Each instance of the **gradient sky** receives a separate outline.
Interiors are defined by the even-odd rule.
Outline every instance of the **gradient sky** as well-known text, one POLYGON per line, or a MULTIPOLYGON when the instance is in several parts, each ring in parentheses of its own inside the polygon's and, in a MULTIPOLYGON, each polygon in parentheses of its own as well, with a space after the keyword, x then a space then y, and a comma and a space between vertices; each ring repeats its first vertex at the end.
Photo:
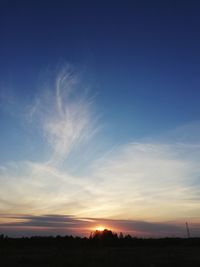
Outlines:
POLYGON ((38 234, 72 234, 86 235, 99 225, 140 236, 185 236, 185 221, 189 223, 192 236, 200 236, 200 104, 200 50, 200 3, 196 1, 33 1, 17 1, 1 0, 0 5, 0 197, 0 232, 15 236, 38 234))

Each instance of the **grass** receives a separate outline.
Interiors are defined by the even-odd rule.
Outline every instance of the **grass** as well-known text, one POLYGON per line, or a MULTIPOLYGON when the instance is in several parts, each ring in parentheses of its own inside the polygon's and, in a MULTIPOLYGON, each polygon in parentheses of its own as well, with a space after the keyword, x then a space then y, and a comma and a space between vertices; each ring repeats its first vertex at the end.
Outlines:
POLYGON ((6 247, 0 248, 0 266, 5 267, 26 267, 37 267, 49 267, 53 266, 60 267, 64 266, 68 267, 73 266, 102 267, 123 266, 130 267, 161 267, 169 267, 200 267, 200 247, 197 246, 193 247, 154 247, 150 246, 146 247, 87 247, 72 248, 51 246, 28 246, 26 247, 6 247))

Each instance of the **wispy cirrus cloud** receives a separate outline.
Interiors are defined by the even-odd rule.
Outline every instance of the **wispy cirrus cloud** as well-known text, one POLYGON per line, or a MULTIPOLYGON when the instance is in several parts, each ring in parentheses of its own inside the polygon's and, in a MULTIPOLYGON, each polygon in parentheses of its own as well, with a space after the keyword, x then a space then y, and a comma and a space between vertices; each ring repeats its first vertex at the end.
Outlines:
POLYGON ((91 172, 97 182, 96 190, 102 207, 108 207, 101 211, 105 217, 112 213, 112 217, 123 218, 132 218, 152 220, 166 220, 167 218, 185 220, 186 218, 198 220, 199 198, 200 189, 199 176, 200 171, 198 162, 200 158, 199 145, 168 143, 151 143, 140 142, 123 145, 111 152, 111 154, 96 162, 91 172))
POLYGON ((97 118, 94 114, 94 111, 92 107, 93 103, 93 99, 87 96, 86 90, 79 79, 79 78, 72 70, 69 66, 62 69, 58 74, 53 84, 48 85, 41 96, 36 98, 35 104, 30 109, 29 114, 31 117, 35 116, 37 117, 42 128, 45 140, 50 146, 52 149, 52 154, 50 158, 51 164, 55 164, 61 162, 78 147, 84 143, 86 143, 93 137, 100 127, 97 123, 97 118))
POLYGON ((20 162, 4 165, 0 173, 0 182, 2 185, 0 189, 1 200, 0 207, 1 212, 11 214, 17 209, 19 213, 30 214, 42 214, 46 211, 57 214, 67 211, 72 214, 76 213, 82 209, 84 209, 94 196, 92 192, 87 188, 87 184, 79 177, 73 176, 60 170, 56 167, 49 164, 32 162, 26 161, 28 162, 20 162))
POLYGON ((69 213, 79 217, 84 217, 140 220, 155 221, 160 222, 169 220, 180 221, 188 221, 198 222, 199 198, 200 189, 199 180, 199 166, 198 162, 199 154, 199 146, 174 144, 162 144, 132 143, 114 150, 103 158, 95 162, 88 172, 86 176, 74 176, 50 164, 27 162, 9 164, 1 170, 0 177, 2 186, 0 190, 1 194, 1 210, 11 214, 17 209, 19 213, 34 214, 40 214, 49 213, 58 214, 69 213))
MULTIPOLYGON (((93 99, 89 97, 84 86, 79 79, 78 75, 74 73, 71 67, 68 66, 61 69, 53 80, 49 76, 49 81, 45 82, 45 86, 41 89, 34 102, 31 106, 23 108, 27 111, 26 117, 32 125, 32 128, 38 128, 43 137, 43 142, 49 152, 48 157, 42 161, 32 161, 27 159, 23 161, 15 161, 2 164, 0 168, 0 181, 2 185, 0 189, 1 197, 1 202, 0 206, 1 212, 7 211, 8 215, 16 209, 20 212, 29 213, 44 213, 44 210, 52 211, 57 213, 63 209, 67 210, 71 213, 85 206, 84 202, 88 202, 91 198, 92 193, 87 188, 81 178, 71 174, 69 170, 64 171, 60 169, 62 165, 78 165, 79 154, 83 153, 86 146, 91 140, 98 130, 97 119, 93 110, 93 99)), ((41 152, 39 146, 38 154, 41 152)))

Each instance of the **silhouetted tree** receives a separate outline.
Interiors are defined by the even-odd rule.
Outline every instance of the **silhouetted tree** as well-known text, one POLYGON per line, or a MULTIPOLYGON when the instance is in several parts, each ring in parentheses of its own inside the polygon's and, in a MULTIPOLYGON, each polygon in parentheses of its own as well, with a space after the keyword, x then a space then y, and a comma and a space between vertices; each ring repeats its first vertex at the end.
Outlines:
POLYGON ((119 237, 119 239, 123 239, 124 237, 122 232, 120 232, 119 237))
POLYGON ((97 230, 91 233, 90 238, 93 242, 94 243, 98 244, 107 245, 115 244, 117 242, 118 238, 117 234, 112 232, 111 230, 104 229, 103 231, 99 231, 97 230))

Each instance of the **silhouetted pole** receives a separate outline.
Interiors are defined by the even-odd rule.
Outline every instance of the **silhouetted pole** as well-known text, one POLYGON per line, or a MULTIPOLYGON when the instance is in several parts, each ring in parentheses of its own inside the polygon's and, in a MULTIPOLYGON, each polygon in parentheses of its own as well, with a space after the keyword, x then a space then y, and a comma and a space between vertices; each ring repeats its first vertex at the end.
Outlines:
POLYGON ((190 234, 189 227, 188 223, 186 221, 186 227, 187 237, 190 238, 190 234))

